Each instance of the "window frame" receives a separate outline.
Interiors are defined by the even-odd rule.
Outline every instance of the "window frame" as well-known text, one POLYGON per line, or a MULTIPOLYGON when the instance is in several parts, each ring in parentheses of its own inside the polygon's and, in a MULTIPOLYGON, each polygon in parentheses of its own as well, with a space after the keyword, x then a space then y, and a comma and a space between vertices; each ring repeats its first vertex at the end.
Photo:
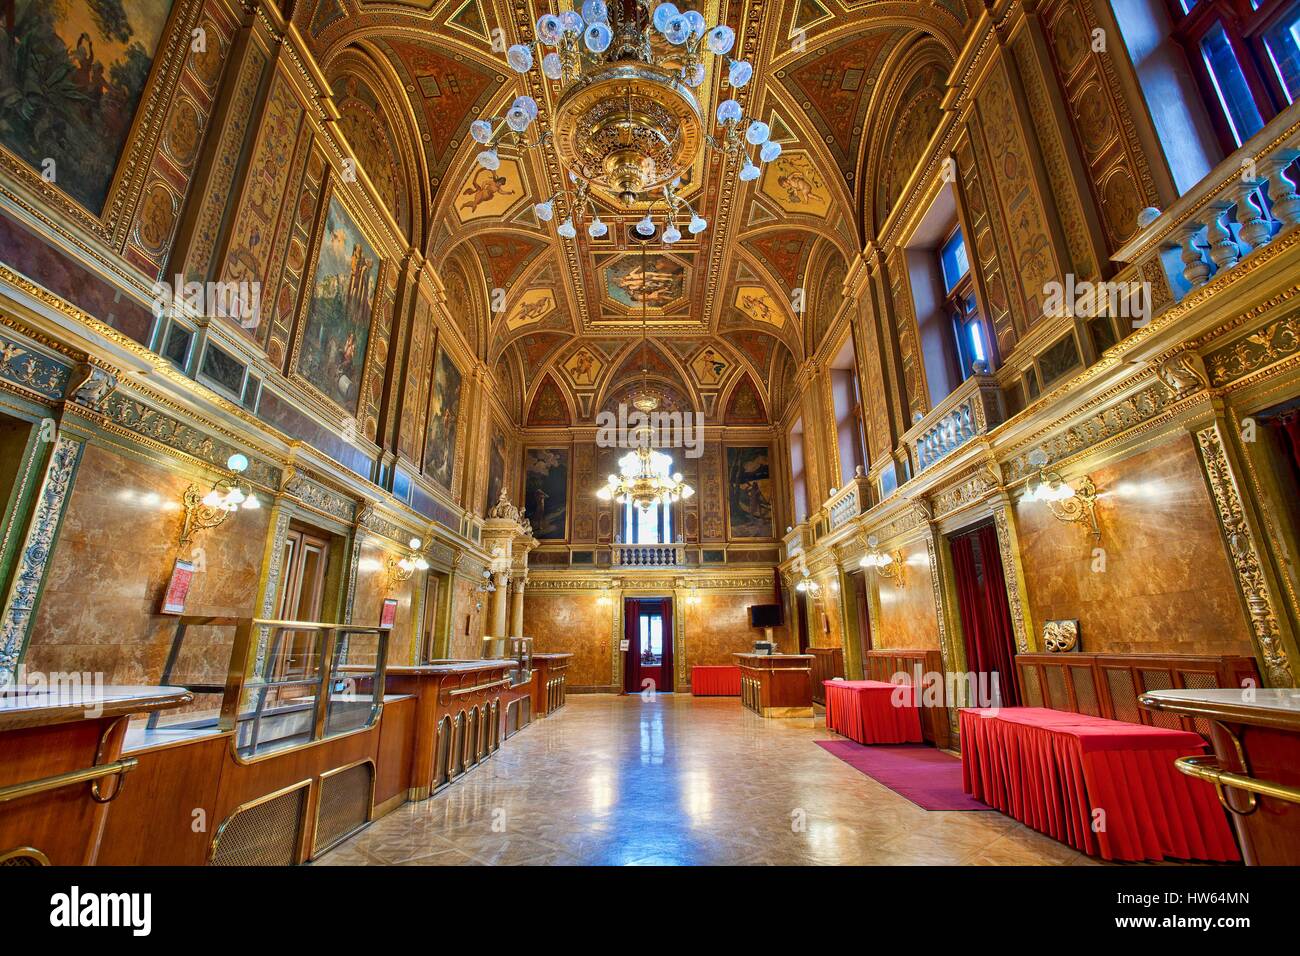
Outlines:
MULTIPOLYGON (((1250 0, 1197 0, 1190 11, 1184 11, 1181 0, 1166 0, 1173 26, 1171 36, 1182 48, 1225 156, 1240 148, 1233 133, 1233 123, 1226 114, 1214 80, 1204 61, 1201 46, 1203 40, 1216 25, 1221 24, 1264 126, 1288 106, 1287 91, 1269 63, 1262 36, 1285 16, 1300 9, 1298 0, 1262 0, 1259 10, 1252 9, 1250 0)), ((1243 143, 1251 139, 1252 134, 1243 138, 1243 143)))
POLYGON ((992 369, 992 350, 976 293, 973 270, 965 235, 959 221, 946 235, 938 247, 936 257, 938 264, 941 286, 944 291, 944 308, 950 320, 954 350, 960 381, 965 382, 974 374, 973 361, 980 360, 992 369), (947 272, 944 265, 945 252, 959 234, 966 261, 966 270, 949 288, 947 272), (972 325, 977 325, 984 357, 976 356, 969 337, 972 325))

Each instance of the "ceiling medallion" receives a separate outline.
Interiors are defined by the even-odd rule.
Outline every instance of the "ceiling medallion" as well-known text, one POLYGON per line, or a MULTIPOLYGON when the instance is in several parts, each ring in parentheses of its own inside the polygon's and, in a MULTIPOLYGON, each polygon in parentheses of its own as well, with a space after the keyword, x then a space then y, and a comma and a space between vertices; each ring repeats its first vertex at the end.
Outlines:
POLYGON ((727 83, 738 90, 752 79, 752 65, 728 56, 736 41, 734 29, 724 24, 708 29, 704 17, 695 10, 680 11, 671 1, 651 6, 651 0, 585 0, 580 10, 540 16, 533 43, 512 45, 506 53, 509 66, 521 75, 532 69, 537 52, 543 76, 561 85, 555 111, 554 131, 530 143, 522 136, 537 118, 538 103, 529 95, 518 96, 504 117, 480 118, 471 125, 471 136, 485 148, 476 155, 477 163, 491 171, 500 165, 497 147, 503 141, 528 150, 551 143, 567 173, 568 185, 533 207, 538 220, 549 222, 560 212, 558 235, 571 240, 584 220, 593 239, 608 233, 596 199, 610 206, 650 202, 635 230, 643 237, 652 237, 658 229, 653 214, 661 207, 664 223, 660 239, 670 245, 683 237, 676 221, 689 217, 685 228, 693 235, 707 230, 708 223, 676 190, 705 147, 721 153, 728 164, 739 163, 738 179, 749 182, 761 175, 749 152, 756 147, 759 163, 772 161, 783 151, 764 122, 744 115, 738 100, 727 97, 714 111, 720 128, 714 136, 696 92, 707 78, 702 56, 704 49, 727 62, 727 83))

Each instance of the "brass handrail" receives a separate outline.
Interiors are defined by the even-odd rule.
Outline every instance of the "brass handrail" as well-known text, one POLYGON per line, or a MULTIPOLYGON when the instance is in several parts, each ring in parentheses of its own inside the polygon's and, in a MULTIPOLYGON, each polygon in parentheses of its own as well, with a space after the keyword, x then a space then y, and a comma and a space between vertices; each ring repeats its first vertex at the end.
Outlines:
POLYGON ((459 696, 504 685, 511 684, 510 678, 503 678, 498 680, 476 685, 466 688, 459 688, 449 691, 449 696, 459 696))
MULTIPOLYGON (((109 763, 29 781, 23 783, 0 787, 0 803, 22 798, 82 783, 93 782, 105 777, 128 772, 138 766, 138 758, 131 757, 117 760, 109 763)), ((120 792, 120 785, 114 793, 120 792)))
POLYGON ((1178 758, 1174 761, 1176 768, 1185 774, 1214 784, 1221 804, 1230 812, 1243 816, 1253 813, 1258 807, 1257 794, 1293 803, 1300 803, 1300 788, 1259 780, 1253 777, 1225 770, 1218 765, 1214 755, 1199 755, 1178 758), (1242 811, 1231 806, 1224 791, 1225 786, 1244 791, 1248 794, 1248 809, 1242 811))

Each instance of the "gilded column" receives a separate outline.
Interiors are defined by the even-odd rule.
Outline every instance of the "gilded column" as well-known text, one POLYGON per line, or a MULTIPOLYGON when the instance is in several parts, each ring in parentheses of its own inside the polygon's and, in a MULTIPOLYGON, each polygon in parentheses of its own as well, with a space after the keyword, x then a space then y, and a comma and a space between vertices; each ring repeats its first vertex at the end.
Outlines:
POLYGON ((1261 553, 1259 523, 1251 512, 1249 501, 1241 495, 1240 465, 1235 450, 1221 425, 1222 418, 1195 432, 1195 439, 1230 561, 1249 625, 1264 680, 1271 687, 1296 687, 1295 671, 1292 663, 1296 649, 1295 637, 1277 605, 1278 582, 1261 553))
POLYGON ((992 507, 1012 624, 1018 653, 1028 653, 1038 650, 1038 644, 1027 604, 1027 594, 1020 551, 1017 520, 1008 495, 1003 493, 989 500, 992 507))
POLYGON ((522 637, 523 632, 524 592, 527 581, 526 577, 519 577, 510 583, 511 593, 510 624, 509 636, 522 637))
POLYGON ((509 573, 504 571, 498 571, 493 574, 495 590, 492 594, 491 611, 491 632, 489 636, 496 637, 507 636, 507 597, 510 581, 509 573))

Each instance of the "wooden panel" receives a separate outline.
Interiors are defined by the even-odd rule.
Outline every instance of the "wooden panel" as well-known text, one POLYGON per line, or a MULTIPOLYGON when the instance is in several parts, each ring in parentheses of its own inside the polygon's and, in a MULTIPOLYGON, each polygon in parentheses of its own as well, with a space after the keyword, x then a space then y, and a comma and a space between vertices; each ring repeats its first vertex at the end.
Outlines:
POLYGON ((1251 680, 1258 687, 1260 679, 1253 658, 1227 655, 1115 655, 1076 653, 1016 655, 1016 666, 1026 706, 1039 706, 1126 721, 1196 732, 1208 738, 1209 725, 1206 720, 1147 710, 1139 706, 1138 699, 1145 691, 1178 688, 1238 687, 1251 680))
POLYGON ((809 647, 806 652, 813 655, 812 670, 812 698, 815 703, 825 705, 825 692, 824 681, 845 677, 842 647, 809 647))
MULTIPOLYGON (((906 674, 914 683, 928 674, 943 674, 942 658, 939 650, 925 649, 896 649, 868 650, 865 655, 864 668, 867 679, 890 682, 899 674, 906 674)), ((951 744, 950 724, 948 719, 946 687, 942 687, 936 701, 927 702, 924 696, 921 710, 922 738, 940 748, 948 748, 951 744)))
POLYGON ((202 865, 206 859, 213 832, 221 820, 215 818, 216 800, 221 768, 229 747, 229 738, 223 735, 130 754, 139 760, 139 766, 128 776, 127 787, 112 804, 98 862, 107 865, 202 865))
POLYGON ((377 808, 400 795, 404 797, 411 784, 412 762, 417 700, 413 697, 403 697, 384 704, 380 725, 380 736, 378 748, 374 801, 377 808))
MULTIPOLYGON (((91 797, 89 782, 41 793, 0 804, 0 852, 21 847, 33 847, 46 855, 52 865, 62 866, 94 864, 99 828, 108 805, 97 804, 91 797)), ((93 766, 101 732, 113 721, 108 719, 83 721, 10 731, 0 736, 0 786, 15 785, 93 766)), ((99 762, 108 762, 117 758, 115 746, 99 762)), ((117 785, 110 778, 103 783, 108 790, 117 785)))

